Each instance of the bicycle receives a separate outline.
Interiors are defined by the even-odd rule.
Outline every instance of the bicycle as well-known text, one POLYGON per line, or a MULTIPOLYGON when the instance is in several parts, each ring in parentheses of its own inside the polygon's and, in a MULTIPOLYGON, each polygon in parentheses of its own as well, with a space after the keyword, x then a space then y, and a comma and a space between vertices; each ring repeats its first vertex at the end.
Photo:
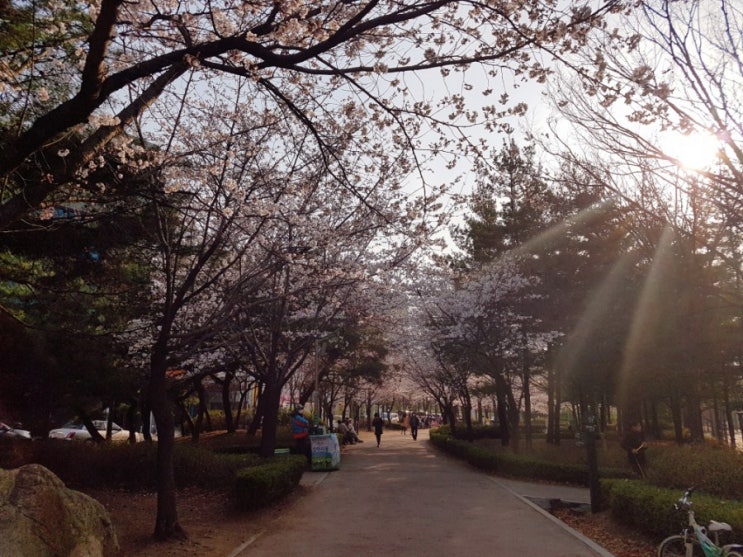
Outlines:
POLYGON ((711 520, 707 527, 701 525, 696 522, 692 504, 691 496, 695 488, 688 489, 674 506, 675 510, 685 510, 688 514, 688 526, 679 534, 670 536, 661 542, 658 549, 657 557, 743 557, 743 545, 734 544, 719 545, 719 533, 725 531, 732 531, 731 526, 727 523, 711 520), (710 533, 714 539, 710 538, 710 533))

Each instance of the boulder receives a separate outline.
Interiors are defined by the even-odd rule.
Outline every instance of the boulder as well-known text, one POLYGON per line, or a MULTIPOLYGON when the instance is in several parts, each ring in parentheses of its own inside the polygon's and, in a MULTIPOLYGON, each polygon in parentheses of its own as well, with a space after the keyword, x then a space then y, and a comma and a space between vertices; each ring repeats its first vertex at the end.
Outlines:
POLYGON ((31 464, 12 470, 0 470, 0 555, 18 557, 104 557, 118 552, 118 542, 109 514, 102 504, 83 493, 67 488, 59 478, 46 468, 37 464, 31 464))

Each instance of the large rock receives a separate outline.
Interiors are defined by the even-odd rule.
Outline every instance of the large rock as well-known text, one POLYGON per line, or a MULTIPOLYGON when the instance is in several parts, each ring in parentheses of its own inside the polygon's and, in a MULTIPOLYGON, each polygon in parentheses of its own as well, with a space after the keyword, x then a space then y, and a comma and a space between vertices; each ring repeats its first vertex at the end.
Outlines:
POLYGON ((107 510, 96 500, 80 492, 68 489, 58 477, 41 465, 31 464, 12 470, 0 470, 0 557, 102 557, 113 554, 119 549, 116 535, 107 510))

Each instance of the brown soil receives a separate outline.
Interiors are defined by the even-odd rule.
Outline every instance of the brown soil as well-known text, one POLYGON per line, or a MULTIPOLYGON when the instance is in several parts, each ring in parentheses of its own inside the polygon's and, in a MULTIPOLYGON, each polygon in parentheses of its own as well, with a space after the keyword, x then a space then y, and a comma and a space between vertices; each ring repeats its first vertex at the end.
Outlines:
POLYGON ((552 513, 571 527, 581 533, 618 557, 646 557, 655 555, 659 542, 636 532, 614 521, 607 511, 595 514, 587 513, 577 513, 568 509, 561 509, 552 513))
POLYGON ((99 501, 108 509, 116 530, 120 549, 115 557, 176 557, 192 555, 202 557, 226 557, 273 521, 279 519, 283 508, 290 504, 293 498, 300 496, 304 488, 300 487, 297 492, 286 500, 260 512, 237 512, 231 508, 227 494, 194 488, 180 491, 177 498, 179 523, 189 537, 186 541, 156 542, 152 535, 155 522, 157 497, 155 493, 138 493, 104 490, 85 490, 85 492, 99 501))
MULTIPOLYGON (((171 557, 192 555, 202 557, 227 557, 248 540, 280 519, 282 513, 297 497, 301 497, 305 488, 300 487, 297 492, 286 500, 262 511, 250 513, 237 513, 230 506, 226 494, 196 489, 182 490, 178 495, 179 522, 190 538, 186 541, 155 542, 152 535, 156 513, 156 495, 102 490, 86 492, 106 506, 116 527, 120 549, 116 557, 171 557)), ((658 541, 649 539, 614 522, 608 513, 588 514, 578 514, 569 510, 559 510, 554 513, 561 520, 597 543, 618 557, 646 557, 655 554, 658 541)))

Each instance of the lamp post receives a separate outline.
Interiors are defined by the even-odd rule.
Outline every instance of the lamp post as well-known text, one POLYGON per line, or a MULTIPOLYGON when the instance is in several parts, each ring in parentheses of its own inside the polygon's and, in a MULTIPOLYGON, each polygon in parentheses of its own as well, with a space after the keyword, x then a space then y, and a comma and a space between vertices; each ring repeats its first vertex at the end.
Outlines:
POLYGON ((586 413, 583 429, 586 449, 587 451, 588 475, 590 495, 591 512, 596 513, 600 511, 600 491, 596 445, 597 427, 595 413, 590 406, 586 413))

